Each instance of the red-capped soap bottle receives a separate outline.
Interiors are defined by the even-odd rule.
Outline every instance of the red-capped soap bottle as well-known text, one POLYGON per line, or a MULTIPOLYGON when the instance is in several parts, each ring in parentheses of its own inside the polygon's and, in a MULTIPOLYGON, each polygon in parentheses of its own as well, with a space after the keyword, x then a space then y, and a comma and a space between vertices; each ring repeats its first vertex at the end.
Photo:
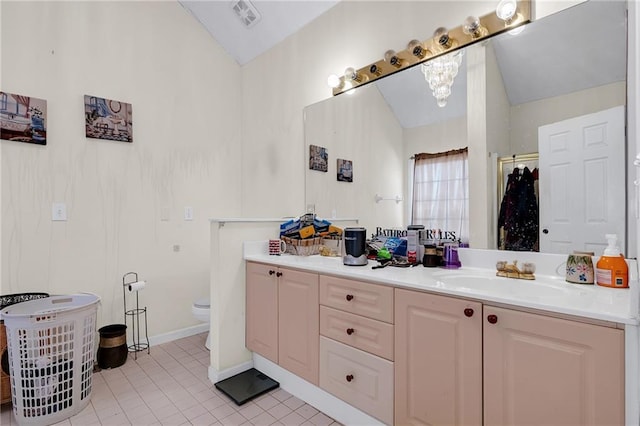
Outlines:
POLYGON ((628 288, 628 267, 626 262, 617 245, 617 234, 606 234, 608 245, 603 254, 598 261, 596 265, 596 281, 598 285, 607 287, 618 288, 628 288))

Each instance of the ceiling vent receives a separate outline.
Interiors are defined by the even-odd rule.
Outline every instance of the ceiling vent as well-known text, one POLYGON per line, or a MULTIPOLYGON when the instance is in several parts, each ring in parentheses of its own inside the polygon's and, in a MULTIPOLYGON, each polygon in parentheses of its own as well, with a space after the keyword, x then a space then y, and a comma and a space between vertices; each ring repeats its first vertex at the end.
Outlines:
POLYGON ((231 6, 233 10, 238 17, 245 26, 245 27, 250 28, 254 26, 261 19, 261 15, 252 3, 248 0, 239 0, 231 2, 231 6))

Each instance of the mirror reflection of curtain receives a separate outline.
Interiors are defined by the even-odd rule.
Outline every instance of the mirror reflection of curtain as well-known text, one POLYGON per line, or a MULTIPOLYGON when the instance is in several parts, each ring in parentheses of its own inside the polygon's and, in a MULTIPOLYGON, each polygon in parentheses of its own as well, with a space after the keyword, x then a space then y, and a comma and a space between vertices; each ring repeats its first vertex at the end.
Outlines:
POLYGON ((454 239, 467 242, 469 235, 468 169, 468 148, 438 153, 423 153, 414 155, 414 170, 411 224, 418 225, 424 225, 427 230, 442 231, 442 238, 452 239, 450 233, 448 237, 444 236, 446 232, 453 233, 454 239))
POLYGON ((500 167, 500 183, 505 191, 500 191, 501 199, 498 220, 498 248, 503 250, 522 251, 539 251, 539 207, 537 154, 528 154, 521 156, 513 156, 509 159, 505 158, 499 159, 500 167), (506 174, 506 184, 504 178, 506 174), (511 167, 506 166, 508 163, 511 167))

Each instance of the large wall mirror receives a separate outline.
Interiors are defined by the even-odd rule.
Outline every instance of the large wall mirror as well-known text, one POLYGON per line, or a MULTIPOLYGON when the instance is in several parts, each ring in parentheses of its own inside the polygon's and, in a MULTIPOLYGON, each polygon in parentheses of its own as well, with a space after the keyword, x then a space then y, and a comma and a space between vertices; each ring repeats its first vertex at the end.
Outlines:
POLYGON ((626 2, 590 0, 528 24, 519 34, 505 33, 465 49, 462 63, 445 108, 438 108, 419 66, 414 67, 359 88, 352 94, 343 94, 304 108, 305 154, 309 154, 309 144, 325 147, 328 153, 328 172, 306 169, 305 193, 307 206, 314 205, 316 213, 324 217, 358 217, 362 225, 373 231, 377 226, 406 228, 409 216, 408 197, 410 157, 419 152, 439 152, 469 146, 470 179, 483 190, 470 188, 469 201, 471 245, 480 248, 497 248, 499 204, 498 158, 535 153, 539 155, 540 252, 566 253, 576 250, 602 251, 605 233, 618 233, 625 253, 627 236, 631 234, 628 218, 625 124, 627 36, 626 21, 626 2), (352 161, 352 182, 337 180, 337 159, 352 161), (584 154, 589 147, 614 146, 613 153, 597 148, 591 156, 584 154), (476 129, 483 129, 484 140, 477 141, 476 129), (593 238, 583 238, 587 227, 592 230, 593 238), (574 196, 583 201, 579 204, 565 201, 574 196), (612 134, 621 140, 612 145, 608 139, 612 134))

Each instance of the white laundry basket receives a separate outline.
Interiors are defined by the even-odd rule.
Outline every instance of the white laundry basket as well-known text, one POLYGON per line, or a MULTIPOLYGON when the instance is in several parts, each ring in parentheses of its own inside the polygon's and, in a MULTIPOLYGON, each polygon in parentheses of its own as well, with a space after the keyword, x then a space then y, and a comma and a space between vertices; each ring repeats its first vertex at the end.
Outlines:
POLYGON ((0 312, 6 328, 14 414, 19 424, 30 425, 44 425, 56 423, 82 411, 90 401, 94 361, 96 328, 96 316, 99 297, 91 294, 72 294, 74 295, 56 296, 20 303, 7 307, 0 312))

